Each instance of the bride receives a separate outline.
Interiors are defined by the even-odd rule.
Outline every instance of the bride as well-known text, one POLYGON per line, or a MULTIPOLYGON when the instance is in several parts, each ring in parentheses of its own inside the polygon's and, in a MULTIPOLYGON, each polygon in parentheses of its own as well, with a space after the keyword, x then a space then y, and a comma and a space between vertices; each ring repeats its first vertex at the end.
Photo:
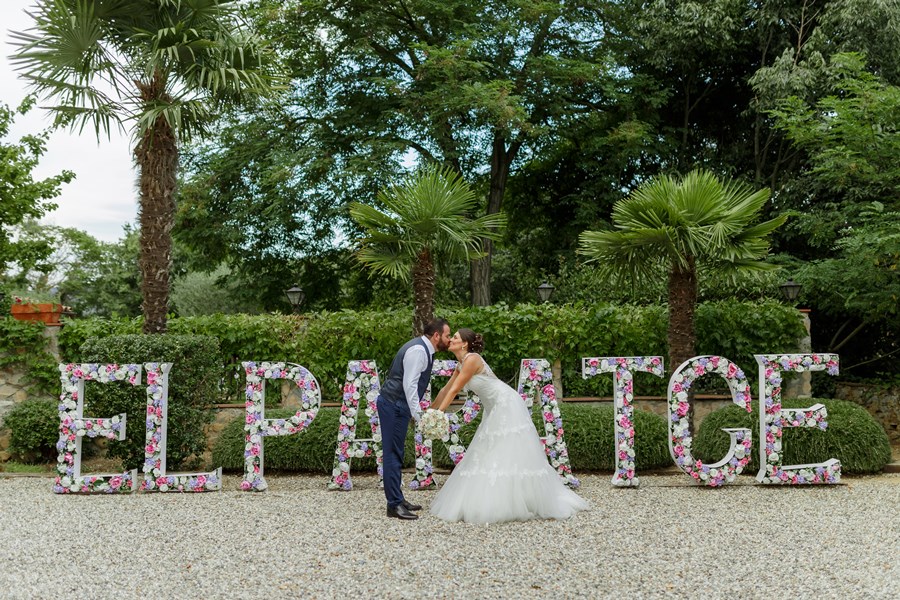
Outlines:
POLYGON ((430 507, 430 513, 446 521, 462 521, 480 524, 546 518, 563 519, 589 507, 588 503, 567 487, 548 461, 527 407, 519 394, 495 376, 480 354, 484 346, 482 336, 463 327, 452 338, 449 349, 458 359, 457 369, 431 406, 443 411, 464 387, 479 396, 484 410, 481 422, 464 456, 440 490, 430 507))

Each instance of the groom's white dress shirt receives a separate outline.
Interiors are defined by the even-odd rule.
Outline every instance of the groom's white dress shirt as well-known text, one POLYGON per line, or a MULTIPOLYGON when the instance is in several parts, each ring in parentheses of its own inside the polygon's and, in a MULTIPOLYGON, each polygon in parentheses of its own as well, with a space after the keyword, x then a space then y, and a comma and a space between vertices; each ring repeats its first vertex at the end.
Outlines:
POLYGON ((421 336, 428 350, 419 345, 412 345, 406 352, 403 358, 404 373, 403 378, 403 387, 412 418, 418 423, 422 413, 419 403, 418 390, 418 382, 422 373, 426 368, 435 351, 434 347, 427 337, 421 336))

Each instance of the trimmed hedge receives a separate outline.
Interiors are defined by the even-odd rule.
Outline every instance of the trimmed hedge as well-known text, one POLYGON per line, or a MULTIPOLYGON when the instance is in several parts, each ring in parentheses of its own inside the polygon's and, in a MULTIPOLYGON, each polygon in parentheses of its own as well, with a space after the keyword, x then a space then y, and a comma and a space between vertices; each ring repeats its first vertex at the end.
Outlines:
MULTIPOLYGON (((339 422, 340 409, 322 408, 309 428, 299 435, 273 437, 265 439, 265 466, 267 470, 314 472, 331 474, 339 422)), ((611 406, 600 407, 562 403, 560 408, 565 428, 565 435, 572 467, 574 471, 614 471, 613 411, 611 406)), ((667 442, 666 421, 658 415, 635 409, 637 469, 645 471, 671 465, 667 442)), ((213 466, 221 466, 227 470, 243 471, 244 461, 244 418, 239 416, 225 427, 212 450, 213 466)), ((452 464, 443 444, 434 443, 433 460, 436 467, 450 468, 452 464)), ((353 458, 351 465, 353 472, 375 471, 375 460, 353 458)), ((412 428, 406 438, 405 467, 413 467, 415 458, 412 428)), ((462 444, 468 446, 480 421, 480 417, 459 431, 462 444)), ((266 418, 280 418, 290 416, 295 411, 287 409, 271 409, 266 411, 266 418)), ((542 416, 535 410, 533 417, 536 426, 543 428, 542 416)))
POLYGON ((60 422, 57 402, 45 399, 27 400, 17 405, 4 417, 3 428, 10 432, 10 442, 8 450, 12 458, 26 464, 32 464, 56 461, 58 453, 56 446, 59 436, 59 428, 60 422))
MULTIPOLYGON (((828 412, 828 427, 825 431, 808 428, 785 428, 783 438, 783 464, 788 465, 819 463, 834 457, 841 461, 843 474, 863 474, 880 472, 891 459, 891 449, 888 437, 883 428, 864 408, 851 402, 833 399, 785 399, 782 404, 784 408, 805 408, 818 403, 824 404, 828 412)), ((755 476, 759 469, 758 453, 760 440, 759 432, 758 401, 753 401, 751 414, 736 406, 727 406, 712 413, 705 418, 693 443, 694 454, 704 460, 716 461, 722 458, 728 450, 729 438, 720 428, 747 427, 752 428, 753 442, 752 460, 743 473, 755 476)))
MULTIPOLYGON (((485 357, 499 377, 515 385, 521 358, 560 359, 563 369, 563 387, 567 396, 611 396, 613 377, 596 377, 586 380, 581 377, 581 357, 602 356, 666 355, 667 307, 601 304, 498 306, 438 309, 435 313, 446 317, 454 328, 465 326, 484 333, 486 344, 485 357)), ((294 361, 310 369, 319 380, 325 401, 340 401, 347 363, 351 360, 374 359, 384 370, 390 363, 397 349, 410 338, 411 310, 321 312, 301 317, 281 315, 215 315, 169 319, 169 333, 211 335, 218 339, 226 369, 224 381, 232 398, 242 397, 240 360, 294 361)), ((795 309, 773 301, 743 302, 731 300, 698 304, 696 316, 697 354, 718 354, 730 358, 750 374, 755 370, 754 353, 794 352, 805 331, 795 309)), ((70 321, 61 333, 60 344, 63 357, 72 356, 87 337, 139 332, 140 320, 83 319, 70 321)), ((666 379, 638 376, 640 395, 664 395, 666 379)), ((706 378, 700 386, 724 386, 719 378, 706 378)))
MULTIPOLYGON (((218 340, 212 336, 156 334, 152 335, 122 335, 91 339, 83 344, 78 354, 77 362, 94 363, 118 363, 173 362, 169 377, 169 399, 167 429, 167 468, 196 467, 207 444, 203 427, 212 420, 211 405, 218 401, 218 388, 222 370, 218 340)), ((85 412, 86 416, 107 417, 124 412, 127 416, 126 440, 109 442, 107 449, 107 457, 122 458, 125 469, 140 468, 144 461, 146 406, 147 399, 145 385, 131 386, 123 383, 107 384, 87 382, 85 388, 85 412)), ((142 371, 142 384, 147 379, 142 371)))

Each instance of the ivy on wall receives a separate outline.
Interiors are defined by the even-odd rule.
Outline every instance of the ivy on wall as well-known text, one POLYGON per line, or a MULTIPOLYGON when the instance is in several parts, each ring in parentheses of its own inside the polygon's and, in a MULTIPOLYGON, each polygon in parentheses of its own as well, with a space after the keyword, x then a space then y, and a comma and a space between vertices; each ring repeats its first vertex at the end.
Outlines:
POLYGON ((29 385, 29 391, 39 394, 53 394, 59 391, 59 373, 56 359, 50 353, 47 348, 47 340, 43 335, 45 327, 43 323, 21 321, 8 317, 0 318, 0 369, 19 368, 25 371, 29 385))

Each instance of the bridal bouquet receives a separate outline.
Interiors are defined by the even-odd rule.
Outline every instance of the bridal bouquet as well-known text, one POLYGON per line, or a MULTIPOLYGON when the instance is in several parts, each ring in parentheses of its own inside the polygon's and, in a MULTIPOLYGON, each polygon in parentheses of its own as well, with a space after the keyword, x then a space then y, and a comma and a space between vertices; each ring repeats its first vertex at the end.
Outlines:
POLYGON ((428 408, 421 418, 421 428, 424 438, 429 439, 435 439, 439 440, 446 436, 449 430, 449 418, 445 413, 439 410, 428 408))

